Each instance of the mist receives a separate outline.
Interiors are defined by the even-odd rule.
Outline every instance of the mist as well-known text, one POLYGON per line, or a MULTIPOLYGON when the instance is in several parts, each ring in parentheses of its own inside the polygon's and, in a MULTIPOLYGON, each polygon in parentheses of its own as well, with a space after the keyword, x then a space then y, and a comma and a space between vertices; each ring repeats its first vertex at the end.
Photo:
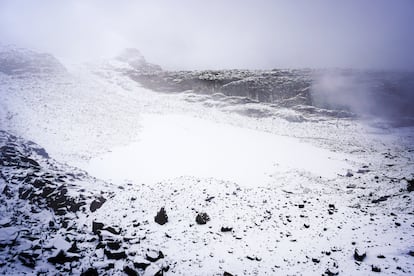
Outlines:
POLYGON ((387 1, 354 1, 268 1, 264 0, 254 1, 140 1, 42 1, 6 0, 0 2, 0 43, 17 45, 51 53, 64 62, 75 62, 114 56, 124 48, 131 47, 139 49, 150 62, 158 64, 167 69, 215 69, 238 68, 257 69, 303 67, 321 68, 332 67, 393 70, 414 70, 414 27, 414 2, 409 0, 387 1))

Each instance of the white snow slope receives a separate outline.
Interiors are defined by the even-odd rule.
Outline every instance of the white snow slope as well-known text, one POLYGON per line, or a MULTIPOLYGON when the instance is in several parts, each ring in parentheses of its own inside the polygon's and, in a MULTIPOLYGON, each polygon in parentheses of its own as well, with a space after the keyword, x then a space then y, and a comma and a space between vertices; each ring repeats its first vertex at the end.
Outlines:
MULTIPOLYGON (((151 275, 166 262, 171 267, 166 274, 196 275, 222 275, 226 272, 236 275, 322 275, 376 275, 372 267, 381 268, 381 274, 408 275, 414 273, 414 258, 408 254, 414 249, 413 193, 407 192, 407 179, 412 179, 414 170, 413 128, 381 129, 369 127, 355 120, 314 118, 300 122, 289 122, 281 117, 252 118, 186 101, 192 94, 160 94, 145 89, 105 64, 71 67, 70 74, 50 79, 0 75, 0 128, 34 141, 44 147, 53 158, 85 170, 93 176, 112 182, 116 195, 90 216, 80 219, 79 224, 90 224, 92 220, 103 221, 109 225, 117 225, 125 230, 125 236, 139 237, 139 241, 127 250, 144 253, 149 249, 163 250, 165 257, 139 273, 151 275), (154 223, 154 216, 161 207, 165 207, 169 220, 164 226, 154 223), (206 212, 211 219, 204 225, 197 225, 195 218, 198 212, 206 212), (353 256, 355 248, 368 255, 363 262, 356 261, 353 256), (227 232, 221 231, 222 226, 232 228, 227 232), (375 201, 383 196, 390 196, 381 201, 375 201)), ((279 109, 277 113, 292 116, 292 110, 279 109)), ((118 260, 115 267, 122 275, 122 260, 118 260)), ((98 249, 95 254, 105 262, 109 262, 98 249)), ((0 229, 0 236, 7 235, 7 229, 0 229)), ((14 273, 19 274, 19 267, 14 267, 14 273)))

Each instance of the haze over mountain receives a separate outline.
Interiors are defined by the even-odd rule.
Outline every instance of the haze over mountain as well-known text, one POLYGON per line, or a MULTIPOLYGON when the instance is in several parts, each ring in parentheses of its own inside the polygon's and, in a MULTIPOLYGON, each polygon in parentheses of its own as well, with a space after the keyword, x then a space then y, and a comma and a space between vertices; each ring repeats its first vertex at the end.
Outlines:
POLYGON ((44 52, 48 52, 67 62, 75 60, 85 60, 104 56, 109 57, 127 47, 139 48, 147 59, 168 69, 226 69, 241 68, 256 69, 312 67, 334 67, 414 70, 414 28, 414 2, 409 0, 347 1, 305 0, 283 1, 260 0, 256 1, 222 1, 216 0, 205 2, 185 0, 177 2, 159 0, 155 1, 71 1, 59 2, 48 0, 37 2, 22 0, 6 0, 0 2, 0 35, 2 43, 12 43, 44 52))

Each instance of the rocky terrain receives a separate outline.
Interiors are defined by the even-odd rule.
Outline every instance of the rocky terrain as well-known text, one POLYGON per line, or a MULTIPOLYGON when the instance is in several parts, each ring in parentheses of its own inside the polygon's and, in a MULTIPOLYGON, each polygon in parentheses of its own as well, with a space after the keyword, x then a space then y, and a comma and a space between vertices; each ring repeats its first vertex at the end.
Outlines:
MULTIPOLYGON (((129 49, 114 60, 66 69, 53 58, 25 50, 2 51, 0 55, 6 62, 0 77, 0 274, 137 275, 412 275, 414 268, 413 202, 414 198, 414 132, 409 123, 399 128, 376 120, 367 125, 350 106, 319 106, 312 91, 318 85, 311 70, 283 70, 261 71, 233 70, 193 72, 171 72, 149 63, 138 51, 129 49), (30 62, 42 56, 41 62, 30 62)), ((408 79, 397 90, 404 94, 411 81, 410 74, 384 75, 372 73, 370 85, 395 85, 395 80, 408 79)), ((410 98, 394 104, 398 107, 411 105, 410 98)), ((410 110, 399 113, 410 117, 410 110)), ((388 109, 394 117, 394 109, 388 109)))

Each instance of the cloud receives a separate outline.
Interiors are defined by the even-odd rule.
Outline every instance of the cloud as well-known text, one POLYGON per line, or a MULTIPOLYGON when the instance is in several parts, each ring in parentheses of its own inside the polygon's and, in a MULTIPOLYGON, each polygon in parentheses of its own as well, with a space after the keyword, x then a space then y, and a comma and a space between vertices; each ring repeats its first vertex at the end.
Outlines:
POLYGON ((5 0, 0 2, 0 35, 2 43, 12 43, 52 53, 61 58, 74 61, 113 56, 124 47, 137 47, 150 61, 171 69, 232 68, 330 67, 346 67, 414 70, 414 32, 413 1, 407 0, 388 1, 384 0, 370 1, 351 0, 347 1, 277 1, 266 0, 192 1, 188 0, 176 1, 51 1, 5 0))

